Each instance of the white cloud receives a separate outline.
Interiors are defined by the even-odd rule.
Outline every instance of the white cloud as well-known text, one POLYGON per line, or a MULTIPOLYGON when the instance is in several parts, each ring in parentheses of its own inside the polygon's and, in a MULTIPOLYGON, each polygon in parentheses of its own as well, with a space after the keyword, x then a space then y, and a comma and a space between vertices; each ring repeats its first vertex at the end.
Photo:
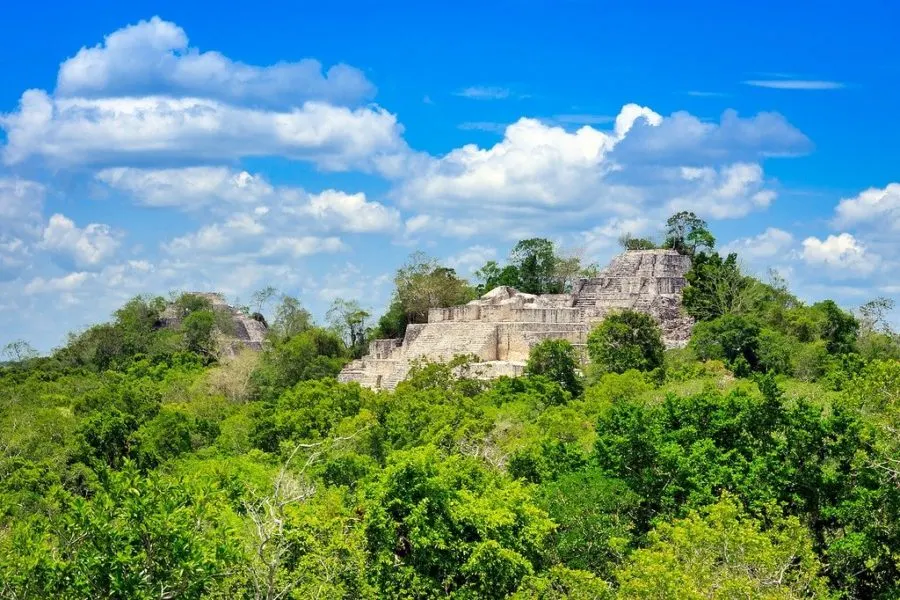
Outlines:
POLYGON ((364 193, 349 194, 335 190, 326 190, 318 194, 314 194, 309 197, 308 203, 296 209, 295 213, 311 216, 318 222, 331 228, 349 232, 390 232, 396 230, 400 223, 400 215, 397 210, 372 201, 367 201, 364 193))
POLYGON ((673 198, 669 203, 669 211, 691 210, 712 219, 721 219, 742 217, 754 210, 767 208, 777 195, 774 191, 764 188, 765 184, 763 169, 757 164, 737 163, 717 169, 710 167, 681 167, 679 174, 684 181, 690 183, 686 195, 673 198))
POLYGON ((877 267, 880 261, 879 257, 868 252, 866 248, 852 235, 848 233, 842 233, 838 235, 829 235, 824 241, 814 237, 809 237, 804 240, 801 256, 806 263, 813 266, 825 267, 828 273, 836 276, 847 277, 861 277, 871 274, 877 267))
POLYGON ((884 188, 870 188, 851 198, 842 199, 836 209, 835 224, 840 227, 856 225, 867 225, 878 229, 896 232, 900 232, 900 183, 890 183, 884 188))
POLYGON ((635 237, 645 237, 654 227, 660 225, 644 217, 624 218, 614 217, 588 230, 581 232, 577 239, 578 244, 582 246, 589 255, 608 255, 610 249, 616 246, 621 236, 628 235, 635 237))
POLYGON ((0 233, 14 231, 35 233, 41 222, 43 203, 46 193, 45 187, 39 183, 14 177, 0 177, 0 233))
POLYGON ((217 99, 235 103, 286 107, 298 105, 308 100, 326 100, 332 102, 353 102, 374 96, 374 87, 358 69, 344 65, 333 66, 323 73, 322 65, 317 60, 307 59, 296 62, 280 62, 274 65, 262 67, 235 62, 217 52, 203 52, 189 46, 186 32, 174 23, 155 18, 122 28, 107 36, 103 43, 91 48, 83 48, 73 57, 63 62, 58 73, 57 95, 84 97, 139 96, 152 92, 217 99))
POLYGON ((750 86, 774 89, 791 90, 831 90, 844 88, 845 84, 840 82, 823 80, 783 79, 766 79, 762 80, 749 80, 742 82, 750 86))
POLYGON ((141 204, 158 207, 170 206, 191 209, 214 203, 245 204, 257 203, 273 194, 274 188, 259 175, 253 175, 245 171, 237 172, 225 167, 204 167, 195 167, 164 169, 113 168, 101 170, 95 177, 112 188, 127 193, 141 204))
POLYGON ((28 295, 47 293, 51 293, 70 292, 82 286, 86 281, 92 277, 92 274, 85 272, 73 272, 64 276, 46 279, 39 277, 35 278, 26 284, 24 288, 24 293, 28 295))
POLYGON ((28 244, 20 238, 0 234, 0 280, 4 280, 16 276, 20 270, 26 267, 32 258, 32 253, 28 244))
POLYGON ((39 156, 55 164, 127 165, 139 161, 193 161, 276 155, 312 162, 325 169, 371 168, 375 156, 405 151, 396 117, 379 107, 348 108, 310 101, 296 108, 280 112, 238 107, 213 100, 190 97, 151 96, 89 99, 81 98, 52 98, 41 90, 29 90, 22 95, 18 111, 0 116, 0 126, 7 132, 7 143, 3 150, 3 159, 8 164, 17 164, 33 156, 39 156))
POLYGON ((261 256, 267 257, 288 255, 295 258, 299 258, 315 254, 340 252, 347 248, 339 238, 333 237, 323 237, 308 236, 294 237, 286 236, 268 240, 262 245, 261 256))
MULTIPOLYGON (((304 225, 312 224, 325 229, 357 233, 392 232, 400 226, 400 213, 395 209, 367 199, 364 193, 351 194, 333 189, 329 189, 317 194, 309 194, 300 188, 288 186, 274 187, 262 175, 220 167, 191 167, 180 169, 146 169, 124 168, 105 169, 95 176, 113 189, 124 192, 141 204, 153 206, 173 206, 189 209, 211 207, 215 213, 229 212, 236 206, 253 207, 253 217, 255 221, 263 219, 273 223, 286 218, 294 225, 298 217, 302 217, 304 225)), ((212 225, 198 235, 216 244, 206 244, 224 248, 225 233, 221 229, 235 230, 231 224, 222 226, 212 225)))
POLYGON ((225 251, 239 247, 248 240, 252 240, 266 233, 266 227, 258 220, 257 216, 244 213, 235 213, 223 222, 206 225, 193 233, 177 237, 162 246, 169 254, 188 255, 195 253, 202 253, 206 254, 225 251))
POLYGON ((54 214, 50 219, 42 235, 41 247, 55 253, 59 253, 73 260, 75 265, 79 267, 90 267, 95 266, 109 259, 115 252, 119 245, 119 240, 107 225, 101 224, 90 224, 82 228, 77 227, 73 221, 61 214, 54 214))
MULTIPOLYGON (((507 127, 502 141, 485 149, 471 143, 439 157, 418 157, 415 163, 407 165, 391 196, 400 204, 422 213, 407 221, 407 235, 433 230, 448 237, 481 234, 506 236, 511 231, 536 231, 583 229, 585 221, 612 219, 662 219, 673 210, 686 208, 712 219, 736 218, 769 206, 775 197, 759 162, 770 156, 795 154, 807 150, 810 141, 778 114, 764 113, 746 119, 726 110, 719 123, 707 123, 683 112, 664 118, 647 107, 631 104, 622 107, 611 132, 585 126, 571 132, 537 120, 523 118, 507 127)), ((588 243, 598 245, 595 235, 588 243)))
POLYGON ((473 86, 460 90, 456 95, 471 99, 480 100, 490 100, 505 99, 510 97, 511 92, 508 88, 496 86, 473 86))
POLYGON ((761 259, 776 259, 785 257, 793 244, 794 240, 792 233, 776 228, 770 227, 760 234, 752 237, 741 238, 731 241, 722 248, 722 253, 736 252, 740 258, 753 261, 761 259))

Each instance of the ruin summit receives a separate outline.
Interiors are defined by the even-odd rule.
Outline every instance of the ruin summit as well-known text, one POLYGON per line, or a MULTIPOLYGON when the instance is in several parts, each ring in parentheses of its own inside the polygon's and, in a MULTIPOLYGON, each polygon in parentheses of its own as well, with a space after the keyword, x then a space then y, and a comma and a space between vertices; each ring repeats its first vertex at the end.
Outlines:
POLYGON ((406 377, 414 360, 446 361, 457 355, 474 355, 481 361, 477 368, 481 377, 517 376, 522 374, 531 348, 545 339, 565 339, 583 351, 587 337, 592 328, 608 314, 617 310, 630 309, 650 314, 660 324, 666 348, 683 347, 689 339, 693 322, 681 309, 682 290, 686 285, 685 275, 691 268, 690 258, 673 250, 658 249, 628 251, 618 256, 597 276, 576 281, 570 294, 528 295, 510 287, 501 286, 462 306, 430 309, 427 323, 408 325, 403 338, 373 340, 367 355, 348 364, 338 376, 342 382, 354 381, 373 389, 392 389, 406 377))

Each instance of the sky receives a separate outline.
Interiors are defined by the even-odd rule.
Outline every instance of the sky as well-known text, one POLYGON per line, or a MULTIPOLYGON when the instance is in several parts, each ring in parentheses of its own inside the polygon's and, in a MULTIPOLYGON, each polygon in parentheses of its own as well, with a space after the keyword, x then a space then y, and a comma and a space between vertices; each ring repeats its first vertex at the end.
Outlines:
POLYGON ((89 2, 5 6, 0 32, 0 344, 23 338, 44 353, 65 342, 66 334, 105 320, 131 296, 187 290, 219 290, 235 302, 248 303, 254 291, 268 285, 298 298, 320 318, 334 298, 355 299, 377 316, 389 301, 392 275, 413 251, 422 250, 469 277, 488 259, 503 260, 518 239, 539 236, 602 266, 617 252, 620 234, 659 238, 667 215, 689 209, 708 221, 722 251, 738 251, 745 269, 764 278, 772 268, 807 302, 831 297, 850 310, 875 297, 900 298, 900 46, 895 42, 900 5, 889 1, 783 3, 522 1, 460 2, 286 3, 89 2))

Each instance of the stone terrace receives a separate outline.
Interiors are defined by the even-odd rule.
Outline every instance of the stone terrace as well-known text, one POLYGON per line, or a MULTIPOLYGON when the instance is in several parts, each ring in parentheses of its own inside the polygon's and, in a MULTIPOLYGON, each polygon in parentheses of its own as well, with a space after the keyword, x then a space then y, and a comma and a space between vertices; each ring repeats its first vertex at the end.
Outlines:
POLYGON ((479 376, 490 378, 505 375, 516 376, 522 373, 532 346, 545 339, 566 339, 579 349, 584 349, 588 332, 611 311, 630 309, 648 313, 660 323, 666 347, 683 347, 689 339, 693 321, 681 311, 681 291, 686 284, 684 276, 690 268, 690 259, 672 250, 627 251, 618 256, 596 277, 577 281, 571 294, 549 295, 528 295, 509 287, 498 287, 467 305, 429 310, 428 323, 408 325, 404 338, 372 341, 368 355, 347 365, 338 378, 343 381, 354 381, 374 389, 392 389, 408 375, 412 360, 446 361, 459 354, 476 355, 482 362, 475 367, 479 376))

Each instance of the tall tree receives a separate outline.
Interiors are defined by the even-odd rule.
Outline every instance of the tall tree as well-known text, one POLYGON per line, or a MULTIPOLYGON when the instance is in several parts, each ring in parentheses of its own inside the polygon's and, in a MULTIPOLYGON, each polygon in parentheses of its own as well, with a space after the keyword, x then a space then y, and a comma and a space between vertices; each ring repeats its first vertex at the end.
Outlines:
POLYGON ((271 329, 278 335, 285 338, 289 338, 309 329, 312 325, 312 315, 302 305, 298 299, 287 295, 283 295, 274 312, 274 318, 271 329))
POLYGON ((553 242, 543 238, 530 238, 517 243, 510 253, 510 264, 516 268, 519 274, 519 290, 526 293, 536 294, 553 293, 563 293, 563 286, 557 275, 557 258, 553 242))
POLYGON ((333 301, 326 314, 326 319, 335 331, 341 335, 354 357, 363 354, 367 335, 367 323, 370 313, 366 311, 354 300, 346 300, 338 298, 333 301))
POLYGON ((715 238, 709 231, 707 223, 692 212, 682 211, 672 216, 667 220, 666 239, 665 246, 674 249, 683 254, 693 255, 700 251, 708 251, 713 249, 715 245, 715 238))
POLYGON ((702 253, 694 256, 692 268, 686 275, 689 286, 683 290, 683 304, 688 314, 698 320, 711 320, 727 314, 740 311, 747 298, 744 293, 750 280, 741 273, 737 263, 737 254, 731 253, 724 259, 717 253, 702 253))
POLYGON ((457 276, 455 270, 443 266, 435 259, 422 252, 416 252, 410 256, 406 264, 397 271, 395 278, 395 291, 396 299, 407 316, 407 321, 413 323, 422 323, 427 321, 428 310, 432 308, 445 307, 463 304, 474 297, 475 291, 467 281, 457 276))

